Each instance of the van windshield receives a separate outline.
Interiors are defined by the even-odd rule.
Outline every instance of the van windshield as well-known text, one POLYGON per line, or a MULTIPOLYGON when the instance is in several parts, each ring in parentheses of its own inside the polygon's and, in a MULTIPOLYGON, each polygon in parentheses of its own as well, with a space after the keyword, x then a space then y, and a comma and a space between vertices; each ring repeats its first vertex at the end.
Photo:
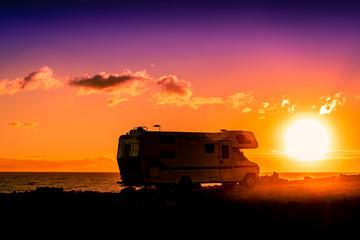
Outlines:
POLYGON ((138 141, 120 140, 119 143, 118 147, 118 151, 117 158, 126 158, 124 159, 131 157, 138 157, 139 147, 139 143, 138 141))

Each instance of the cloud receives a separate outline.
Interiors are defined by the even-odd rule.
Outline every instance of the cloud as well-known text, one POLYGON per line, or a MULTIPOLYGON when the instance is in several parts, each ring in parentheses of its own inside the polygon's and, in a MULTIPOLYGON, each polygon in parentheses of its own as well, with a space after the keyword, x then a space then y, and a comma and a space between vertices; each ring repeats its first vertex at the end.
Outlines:
POLYGON ((113 96, 115 97, 111 97, 107 98, 107 104, 111 107, 121 102, 129 101, 128 100, 128 98, 122 98, 118 96, 113 96))
POLYGON ((165 76, 158 79, 154 81, 157 86, 160 87, 160 91, 153 94, 153 98, 156 99, 156 104, 168 104, 172 105, 179 106, 187 105, 197 110, 201 106, 207 104, 223 104, 224 102, 221 97, 192 97, 191 84, 187 81, 182 80, 178 80, 176 76, 172 75, 168 75, 170 76, 165 76))
POLYGON ((343 106, 345 104, 346 98, 344 97, 342 92, 338 92, 331 97, 332 96, 324 96, 320 98, 321 101, 323 105, 320 108, 319 113, 320 115, 325 114, 329 114, 332 112, 336 111, 339 106, 343 106))
MULTIPOLYGON (((157 105, 162 105, 167 104, 175 106, 182 106, 187 105, 196 110, 203 105, 221 104, 230 103, 233 109, 242 108, 243 113, 251 112, 251 108, 243 105, 254 102, 253 92, 246 92, 233 94, 225 102, 222 97, 194 97, 190 82, 184 80, 180 80, 174 75, 163 76, 157 79, 152 78, 145 71, 132 72, 127 70, 120 74, 109 74, 105 72, 101 72, 95 75, 84 74, 77 78, 69 80, 69 77, 59 78, 54 76, 53 70, 49 66, 45 66, 37 71, 32 72, 25 77, 10 80, 6 79, 0 80, 0 95, 7 94, 11 95, 21 91, 40 89, 46 90, 64 87, 69 87, 75 90, 78 95, 104 94, 108 96, 106 100, 108 106, 113 106, 119 103, 128 101, 129 97, 142 95, 146 92, 150 90, 153 99, 157 105)), ((23 123, 19 124, 15 123, 10 126, 31 128, 31 126, 23 123)))
POLYGON ((264 116, 271 114, 269 115, 273 115, 276 111, 277 107, 277 105, 272 103, 271 105, 269 102, 263 102, 262 105, 263 106, 259 108, 258 112, 261 116, 260 115, 259 119, 263 119, 267 118, 264 116))
POLYGON ((46 65, 39 70, 31 73, 27 76, 22 78, 17 78, 13 80, 4 79, 0 81, 0 95, 7 94, 11 95, 21 91, 29 90, 42 89, 48 90, 51 89, 59 88, 64 86, 64 81, 61 79, 55 77, 51 68, 46 65))
POLYGON ((286 109, 290 114, 295 113, 296 104, 292 104, 289 99, 289 98, 285 96, 287 95, 283 95, 281 101, 281 108, 282 108, 286 109))
POLYGON ((10 125, 10 126, 14 128, 18 128, 23 125, 22 124, 21 122, 12 122, 8 124, 10 125))
POLYGON ((158 105, 168 104, 176 106, 182 106, 187 105, 197 110, 200 106, 207 104, 220 104, 225 103, 221 97, 192 97, 191 85, 188 81, 182 80, 178 80, 177 76, 171 75, 165 76, 153 81, 160 89, 160 90, 152 95, 158 105))
POLYGON ((243 113, 247 113, 251 111, 252 109, 249 107, 244 107, 242 111, 243 113))
POLYGON ((286 99, 282 99, 281 107, 282 109, 285 105, 289 105, 289 99, 288 98, 286 99))
POLYGON ((10 125, 10 126, 14 128, 19 128, 21 127, 26 129, 30 129, 36 127, 38 123, 36 122, 27 123, 23 122, 12 122, 8 124, 10 125))
POLYGON ((288 112, 292 114, 293 113, 295 113, 295 110, 296 104, 293 105, 288 107, 288 112))
POLYGON ((221 97, 191 97, 192 95, 191 85, 188 81, 182 80, 178 80, 177 76, 171 75, 165 76, 153 81, 160 89, 160 90, 152 95, 158 105, 169 104, 175 106, 182 106, 187 105, 195 109, 197 109, 201 106, 205 104, 220 104, 224 103, 221 97))
POLYGON ((224 102, 222 98, 220 97, 194 97, 190 99, 188 104, 192 107, 192 108, 197 109, 201 106, 205 104, 223 104, 224 102))
POLYGON ((158 105, 168 104, 173 105, 180 106, 188 104, 191 96, 192 92, 190 88, 190 83, 186 81, 182 80, 178 80, 176 76, 172 75, 168 76, 162 77, 157 80, 153 81, 159 88, 160 86, 160 90, 152 95, 158 105))
POLYGON ((285 95, 284 95, 279 99, 272 99, 268 102, 263 102, 261 107, 259 108, 258 112, 260 115, 259 119, 264 119, 269 115, 273 115, 280 112, 285 111, 292 114, 295 113, 296 109, 296 104, 292 103, 292 101, 285 95))
POLYGON ((192 91, 190 89, 190 83, 186 81, 182 80, 178 80, 176 76, 172 75, 168 75, 170 76, 165 76, 155 80, 155 82, 160 88, 160 94, 166 97, 170 97, 174 96, 184 98, 188 98, 192 95, 192 91))
MULTIPOLYGON (((255 101, 255 97, 253 95, 254 92, 252 91, 248 92, 242 92, 231 95, 227 98, 227 102, 230 104, 232 109, 238 109, 242 108, 245 104, 250 104, 254 102, 255 101)), ((242 110, 243 114, 244 113, 251 111, 251 108, 248 107, 244 107, 242 110)))
POLYGON ((10 95, 14 94, 19 91, 21 90, 21 83, 19 78, 17 78, 11 81, 7 79, 0 80, 0 95, 8 94, 10 95))
POLYGON ((146 83, 152 79, 147 75, 145 71, 141 71, 133 73, 129 71, 125 71, 121 74, 109 74, 102 72, 92 77, 86 73, 80 77, 73 80, 68 80, 68 77, 62 79, 55 77, 52 69, 46 65, 39 70, 31 73, 28 76, 11 80, 6 79, 0 80, 0 95, 7 94, 11 95, 21 91, 40 89, 46 90, 60 88, 66 86, 65 82, 69 83, 67 85, 77 90, 78 95, 87 95, 97 93, 104 93, 112 96, 107 99, 108 106, 112 106, 120 102, 123 102, 128 100, 125 96, 137 96, 148 90, 146 83))
POLYGON ((168 104, 176 106, 180 106, 187 105, 195 109, 196 109, 205 104, 212 104, 223 103, 222 98, 216 97, 211 97, 207 98, 203 97, 191 97, 192 95, 191 85, 188 81, 180 80, 175 75, 163 76, 155 80, 143 71, 134 73, 127 71, 121 74, 108 74, 104 72, 98 74, 94 76, 84 75, 69 82, 69 86, 70 86, 76 89, 79 95, 99 94, 100 93, 111 95, 107 99, 107 103, 109 106, 113 106, 121 102, 129 101, 128 97, 141 95, 149 90, 150 85, 155 85, 157 89, 153 89, 152 97, 158 105, 168 104))

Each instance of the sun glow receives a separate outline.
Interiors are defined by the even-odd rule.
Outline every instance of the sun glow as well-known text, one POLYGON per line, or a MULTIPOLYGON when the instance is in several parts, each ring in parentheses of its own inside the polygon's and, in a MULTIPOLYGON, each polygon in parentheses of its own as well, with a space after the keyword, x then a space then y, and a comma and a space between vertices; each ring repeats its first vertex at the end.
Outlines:
POLYGON ((313 161, 323 159, 329 149, 330 142, 330 138, 327 130, 324 125, 319 122, 315 120, 309 119, 305 119, 297 122, 290 127, 287 131, 285 139, 287 150, 288 155, 302 161, 313 161))

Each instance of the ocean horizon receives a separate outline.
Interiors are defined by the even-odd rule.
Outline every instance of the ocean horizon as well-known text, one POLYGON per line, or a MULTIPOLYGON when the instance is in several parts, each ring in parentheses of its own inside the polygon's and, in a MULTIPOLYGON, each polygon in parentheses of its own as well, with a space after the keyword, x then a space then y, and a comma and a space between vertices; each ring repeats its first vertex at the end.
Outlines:
MULTIPOLYGON (((122 181, 121 180, 119 172, 0 172, 0 193, 7 193, 33 191, 40 187, 50 187, 63 188, 64 191, 85 191, 108 192, 112 192, 114 193, 119 192, 125 187, 117 183, 122 181)), ((341 174, 348 175, 358 175, 360 172, 277 172, 280 178, 291 180, 300 180, 305 177, 320 178, 324 178, 333 176, 337 176, 341 174)), ((259 176, 271 176, 274 172, 261 172, 259 176)))

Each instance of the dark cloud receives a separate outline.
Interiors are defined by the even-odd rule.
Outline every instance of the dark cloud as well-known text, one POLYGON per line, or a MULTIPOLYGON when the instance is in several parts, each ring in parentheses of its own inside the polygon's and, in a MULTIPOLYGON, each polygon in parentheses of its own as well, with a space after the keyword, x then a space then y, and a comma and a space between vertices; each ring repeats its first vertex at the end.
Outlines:
POLYGON ((143 80, 144 78, 139 76, 129 75, 118 75, 120 76, 113 75, 99 74, 89 78, 81 78, 70 81, 69 84, 73 86, 77 86, 90 88, 101 89, 117 86, 133 80, 143 80))
POLYGON ((26 85, 31 82, 34 81, 34 77, 36 76, 39 71, 34 72, 30 73, 27 77, 24 77, 22 82, 20 86, 18 87, 25 88, 26 85))
POLYGON ((79 95, 86 95, 100 93, 110 95, 107 100, 108 105, 111 106, 115 105, 120 102, 128 101, 128 96, 136 96, 141 95, 148 90, 147 84, 152 78, 147 75, 145 71, 141 71, 133 73, 129 71, 125 71, 124 73, 120 74, 108 74, 104 72, 94 75, 96 76, 85 75, 82 77, 69 81, 69 86, 70 86, 76 89, 79 95))

